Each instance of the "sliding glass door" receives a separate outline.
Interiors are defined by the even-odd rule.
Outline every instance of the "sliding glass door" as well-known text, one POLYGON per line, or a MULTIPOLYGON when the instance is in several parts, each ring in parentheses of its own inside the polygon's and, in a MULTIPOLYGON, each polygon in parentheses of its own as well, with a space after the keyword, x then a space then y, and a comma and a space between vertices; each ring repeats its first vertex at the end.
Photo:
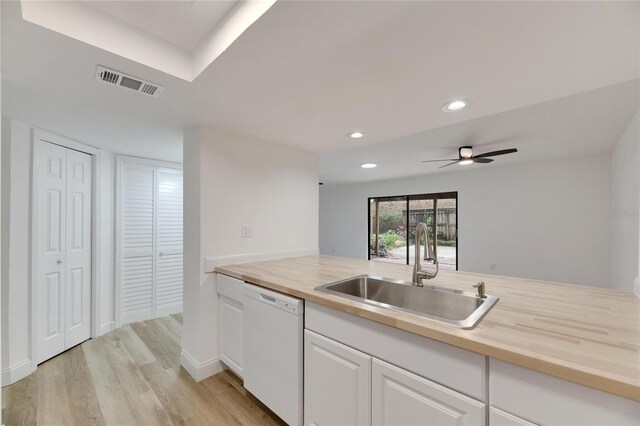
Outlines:
POLYGON ((379 261, 413 265, 415 245, 414 239, 415 229, 418 223, 423 222, 427 225, 431 241, 436 241, 435 250, 441 268, 457 270, 457 192, 445 193, 427 194, 403 196, 369 198, 369 259, 379 261))

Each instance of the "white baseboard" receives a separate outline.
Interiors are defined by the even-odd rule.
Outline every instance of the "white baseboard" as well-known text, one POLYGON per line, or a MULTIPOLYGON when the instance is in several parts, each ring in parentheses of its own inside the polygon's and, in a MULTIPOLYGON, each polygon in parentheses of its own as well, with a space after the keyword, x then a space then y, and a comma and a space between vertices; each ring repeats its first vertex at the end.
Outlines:
POLYGON ((273 260, 292 257, 315 255, 319 255, 319 248, 317 248, 294 250, 273 252, 253 253, 216 257, 205 257, 204 268, 204 273, 210 273, 214 272, 216 266, 237 264, 242 263, 262 261, 273 260))
POLYGON ((99 333, 97 337, 101 336, 115 329, 115 321, 110 321, 105 323, 100 326, 99 333))
POLYGON ((183 349, 180 356, 180 363, 194 379, 199 382, 211 376, 223 371, 224 367, 220 359, 216 357, 208 361, 199 364, 183 349))
POLYGON ((161 317, 183 312, 183 304, 182 302, 168 307, 162 308, 158 308, 156 312, 156 317, 161 317))
POLYGON ((33 372, 33 365, 31 359, 26 359, 12 366, 2 369, 1 376, 2 386, 6 386, 14 383, 29 375, 33 372))

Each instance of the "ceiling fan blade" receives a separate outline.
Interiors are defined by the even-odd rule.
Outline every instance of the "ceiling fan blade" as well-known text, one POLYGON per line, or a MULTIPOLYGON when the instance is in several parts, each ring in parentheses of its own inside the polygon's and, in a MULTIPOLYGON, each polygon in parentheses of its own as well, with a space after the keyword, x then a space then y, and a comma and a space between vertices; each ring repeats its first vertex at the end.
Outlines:
POLYGON ((487 158, 473 158, 473 162, 476 163, 489 163, 494 161, 493 159, 487 158))
POLYGON ((439 169, 441 169, 448 166, 455 164, 459 163, 458 162, 457 160, 453 162, 439 167, 439 169))
POLYGON ((453 161, 458 161, 458 159, 441 159, 437 160, 424 160, 422 161, 423 163, 434 162, 453 161))
POLYGON ((518 152, 519 151, 515 148, 510 148, 512 149, 507 149, 495 151, 493 151, 481 154, 474 156, 473 158, 493 157, 495 156, 509 154, 518 152))

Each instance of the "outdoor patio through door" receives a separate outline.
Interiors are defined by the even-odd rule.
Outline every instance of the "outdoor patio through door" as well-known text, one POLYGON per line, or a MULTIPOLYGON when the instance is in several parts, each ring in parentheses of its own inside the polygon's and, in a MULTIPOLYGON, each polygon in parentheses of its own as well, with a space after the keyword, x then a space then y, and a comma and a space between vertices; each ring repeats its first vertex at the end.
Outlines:
POLYGON ((420 222, 426 223, 432 240, 437 240, 436 252, 441 268, 457 270, 457 192, 368 198, 368 216, 369 230, 368 235, 369 259, 372 260, 411 265, 414 264, 414 237, 416 225, 420 222))

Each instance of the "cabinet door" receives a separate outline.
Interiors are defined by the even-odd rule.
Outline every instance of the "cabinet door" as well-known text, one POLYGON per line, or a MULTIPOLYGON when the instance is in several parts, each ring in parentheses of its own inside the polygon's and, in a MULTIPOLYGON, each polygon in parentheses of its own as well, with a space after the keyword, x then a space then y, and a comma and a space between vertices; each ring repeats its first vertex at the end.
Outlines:
POLYGON ((372 367, 372 425, 435 425, 439 426, 454 425, 485 425, 485 404, 438 384, 382 361, 374 359, 372 367))
POLYGON ((219 327, 220 359, 237 374, 243 378, 243 372, 242 368, 243 362, 243 304, 239 301, 233 299, 221 294, 219 296, 219 316, 220 320, 219 327))
POLYGON ((536 426, 535 424, 521 418, 500 410, 494 407, 490 407, 490 418, 489 422, 491 426, 536 426))
POLYGON ((358 351, 305 329, 304 380, 304 416, 306 425, 363 425, 370 424, 371 418, 371 400, 370 396, 371 378, 371 357, 358 351))

